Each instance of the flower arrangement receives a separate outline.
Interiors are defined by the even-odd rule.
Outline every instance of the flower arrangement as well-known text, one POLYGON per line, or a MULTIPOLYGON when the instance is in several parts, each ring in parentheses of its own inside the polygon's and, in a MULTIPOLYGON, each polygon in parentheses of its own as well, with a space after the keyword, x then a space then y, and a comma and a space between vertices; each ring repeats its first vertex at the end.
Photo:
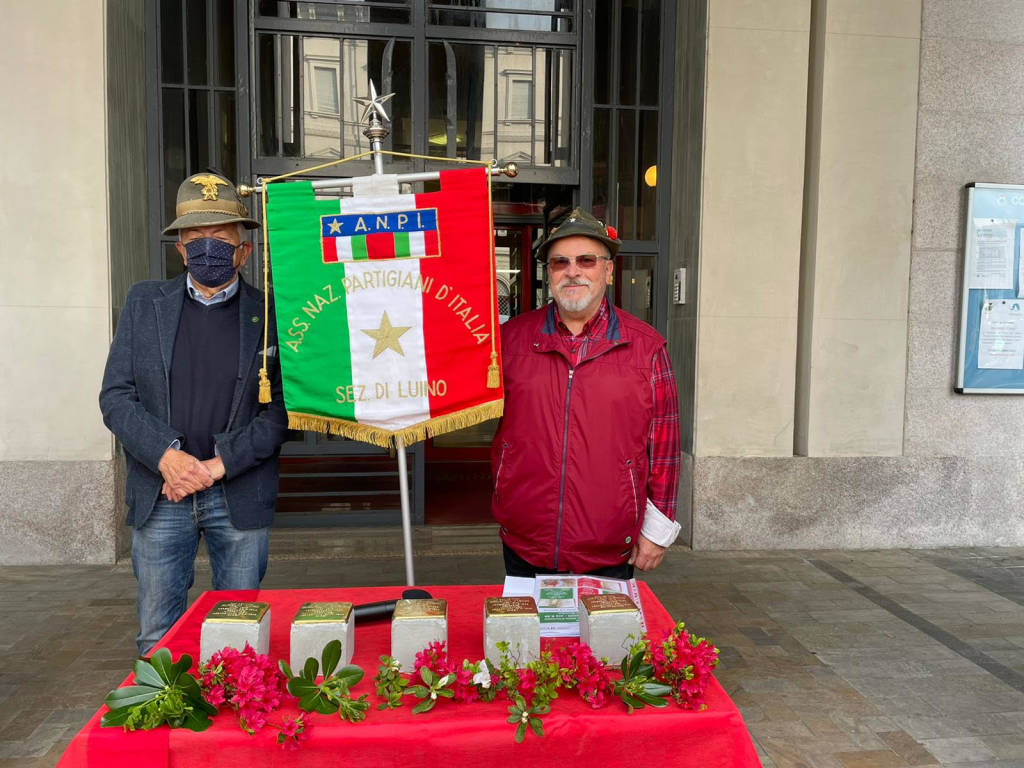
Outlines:
MULTIPOLYGON (((718 662, 718 649, 706 638, 694 636, 680 623, 655 637, 648 633, 636 641, 616 668, 596 656, 587 645, 576 641, 543 653, 523 665, 506 643, 498 643, 499 659, 452 660, 442 642, 434 642, 416 655, 413 673, 405 675, 395 658, 383 655, 374 680, 379 710, 401 707, 406 697, 418 699, 411 712, 427 713, 445 699, 461 704, 492 701, 501 694, 509 704, 507 722, 515 726, 514 739, 521 743, 529 733, 544 737, 543 719, 561 692, 573 692, 595 710, 618 698, 630 713, 647 706, 666 707, 670 700, 686 710, 703 710, 707 687, 718 662)), ((110 710, 102 719, 102 726, 122 726, 125 730, 150 729, 164 724, 200 731, 208 727, 219 708, 227 703, 234 711, 241 729, 251 735, 268 725, 278 730, 277 744, 292 750, 308 737, 310 722, 306 714, 284 719, 277 726, 267 718, 280 707, 283 697, 293 696, 304 713, 335 714, 352 723, 364 720, 370 707, 367 694, 353 697, 352 690, 363 678, 363 669, 352 664, 338 668, 342 648, 336 639, 326 645, 320 660, 311 657, 296 675, 283 660, 275 666, 268 656, 256 653, 248 644, 241 650, 225 647, 199 668, 199 680, 189 674, 193 660, 185 653, 174 663, 166 648, 135 664, 134 685, 113 690, 105 700, 110 710)))
POLYGON ((508 723, 515 725, 515 741, 522 742, 529 731, 542 738, 544 732, 542 716, 548 714, 560 690, 574 691, 593 708, 603 707, 616 696, 630 713, 645 706, 666 707, 670 697, 683 708, 699 709, 719 653, 705 638, 693 638, 681 623, 656 641, 646 635, 633 645, 617 669, 597 658, 586 644, 575 642, 541 654, 539 658, 522 665, 506 643, 498 643, 500 656, 496 665, 488 660, 454 662, 447 654, 444 643, 434 642, 416 655, 413 674, 404 680, 397 662, 391 656, 381 656, 376 680, 381 709, 399 707, 404 694, 421 700, 412 709, 414 714, 429 712, 442 698, 464 703, 493 700, 499 693, 509 702, 508 723))
POLYGON ((684 709, 699 710, 704 708, 704 696, 714 668, 718 662, 718 649, 706 638, 693 636, 685 628, 685 624, 680 622, 657 641, 645 636, 643 646, 645 659, 653 666, 656 678, 670 685, 672 698, 684 709))

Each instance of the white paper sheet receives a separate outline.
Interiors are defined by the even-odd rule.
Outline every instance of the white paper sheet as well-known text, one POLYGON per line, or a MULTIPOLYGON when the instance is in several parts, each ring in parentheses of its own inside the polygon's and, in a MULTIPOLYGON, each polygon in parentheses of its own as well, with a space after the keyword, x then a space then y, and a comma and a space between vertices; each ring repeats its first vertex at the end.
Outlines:
POLYGON ((627 594, 641 610, 641 629, 647 630, 636 580, 621 580, 599 577, 569 574, 549 574, 531 578, 506 576, 502 596, 533 596, 537 603, 540 620, 540 637, 573 637, 579 635, 579 596, 588 594, 619 593, 627 594))
POLYGON ((973 241, 968 264, 969 289, 1013 289, 1013 248, 1015 223, 990 219, 975 219, 973 241))
POLYGON ((982 306, 979 333, 978 366, 981 369, 1024 369, 1024 300, 1007 299, 986 301, 982 306))

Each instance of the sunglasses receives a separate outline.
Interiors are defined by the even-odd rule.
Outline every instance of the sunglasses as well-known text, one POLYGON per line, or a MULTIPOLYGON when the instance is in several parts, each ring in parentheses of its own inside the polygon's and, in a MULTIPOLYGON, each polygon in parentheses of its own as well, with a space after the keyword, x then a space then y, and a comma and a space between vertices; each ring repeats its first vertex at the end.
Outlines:
POLYGON ((582 269, 593 269, 602 261, 609 257, 592 254, 584 254, 575 257, 561 256, 556 256, 550 257, 547 261, 548 268, 553 272, 560 272, 566 270, 572 262, 582 269))

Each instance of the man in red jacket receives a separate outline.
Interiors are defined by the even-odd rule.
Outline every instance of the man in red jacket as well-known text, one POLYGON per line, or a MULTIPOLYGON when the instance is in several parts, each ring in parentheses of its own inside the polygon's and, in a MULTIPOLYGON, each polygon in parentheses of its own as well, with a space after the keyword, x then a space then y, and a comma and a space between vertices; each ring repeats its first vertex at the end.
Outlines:
POLYGON ((620 242, 615 231, 578 208, 540 246, 537 257, 545 263, 554 303, 512 319, 502 327, 502 354, 505 395, 504 416, 492 444, 491 461, 495 485, 491 510, 500 527, 507 574, 520 577, 553 572, 590 573, 619 578, 631 578, 634 567, 649 571, 660 564, 665 550, 679 534, 675 514, 680 455, 677 392, 664 340, 654 328, 609 303, 604 292, 611 283, 620 242))

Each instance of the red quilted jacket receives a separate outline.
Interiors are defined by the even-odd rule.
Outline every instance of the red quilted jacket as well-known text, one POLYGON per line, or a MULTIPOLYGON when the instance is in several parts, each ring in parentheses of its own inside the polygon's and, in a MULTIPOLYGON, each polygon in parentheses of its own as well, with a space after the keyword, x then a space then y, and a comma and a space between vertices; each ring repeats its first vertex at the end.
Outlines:
POLYGON ((492 445, 491 460, 495 485, 491 507, 505 543, 525 560, 537 566, 580 573, 625 562, 640 531, 645 507, 648 472, 647 444, 655 400, 650 379, 652 355, 666 342, 653 328, 610 304, 607 336, 592 345, 587 358, 573 369, 558 337, 554 307, 550 305, 510 320, 502 328, 502 355, 505 396, 504 415, 492 445))

